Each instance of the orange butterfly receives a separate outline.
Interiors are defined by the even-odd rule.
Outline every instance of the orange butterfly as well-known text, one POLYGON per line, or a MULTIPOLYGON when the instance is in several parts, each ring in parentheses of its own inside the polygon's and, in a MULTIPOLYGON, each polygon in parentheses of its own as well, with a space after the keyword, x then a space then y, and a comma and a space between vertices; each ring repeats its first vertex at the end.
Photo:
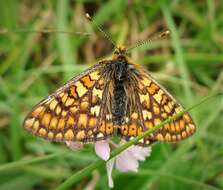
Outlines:
MULTIPOLYGON (((52 141, 58 141, 63 142, 67 141, 94 142, 100 140, 107 139, 116 133, 126 140, 133 138, 158 124, 169 117, 183 110, 182 106, 162 87, 152 78, 146 70, 130 61, 125 48, 120 47, 115 51, 112 59, 102 61, 72 79, 54 93, 36 105, 30 113, 26 117, 24 121, 24 128, 33 134, 52 141)), ((157 141, 173 142, 181 140, 191 135, 195 132, 195 126, 189 114, 185 113, 184 115, 168 124, 165 125, 154 133, 138 142, 140 146, 146 146, 157 141)))

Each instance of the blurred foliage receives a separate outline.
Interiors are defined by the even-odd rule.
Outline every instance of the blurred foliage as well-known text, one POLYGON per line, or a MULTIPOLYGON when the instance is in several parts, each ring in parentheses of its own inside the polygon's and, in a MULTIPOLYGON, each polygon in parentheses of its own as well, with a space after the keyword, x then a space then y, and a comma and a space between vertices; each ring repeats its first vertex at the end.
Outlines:
MULTIPOLYGON (((138 41, 147 40, 155 34, 168 29, 171 34, 169 38, 155 40, 147 45, 134 49, 131 53, 131 58, 135 62, 145 65, 154 77, 170 91, 184 106, 188 107, 205 96, 222 91, 223 87, 223 2, 219 0, 172 0, 174 1, 160 0, 155 1, 133 0, 124 1, 120 0, 103 1, 83 0, 41 0, 37 1, 25 0, 1 0, 0 5, 0 161, 0 189, 8 190, 15 189, 19 190, 38 189, 55 189, 61 182, 72 174, 96 160, 93 146, 89 145, 77 152, 68 151, 66 147, 60 144, 51 143, 32 136, 24 131, 22 127, 22 122, 25 115, 35 104, 68 80, 99 60, 110 57, 113 51, 112 45, 85 19, 85 13, 89 12, 94 18, 96 23, 102 26, 112 37, 116 44, 133 45, 138 41), (49 34, 33 33, 34 30, 43 31, 49 29, 55 31, 49 34), (80 32, 83 34, 64 34, 56 31, 80 32), (91 35, 83 35, 87 32, 91 35)), ((138 190, 155 189, 223 189, 223 100, 222 96, 209 101, 196 109, 191 113, 197 125, 197 133, 187 140, 176 144, 154 144, 151 157, 141 164, 137 173, 124 173, 114 172, 115 189, 138 190)), ((105 169, 101 168, 79 182, 73 189, 108 189, 105 169)))

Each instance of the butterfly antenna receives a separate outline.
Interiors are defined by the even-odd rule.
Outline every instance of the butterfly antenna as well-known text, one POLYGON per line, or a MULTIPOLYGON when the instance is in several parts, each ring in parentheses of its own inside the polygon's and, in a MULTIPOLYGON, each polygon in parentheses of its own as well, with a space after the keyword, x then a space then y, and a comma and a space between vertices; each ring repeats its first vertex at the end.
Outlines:
POLYGON ((162 32, 154 37, 149 39, 145 41, 141 41, 132 46, 131 46, 125 50, 127 51, 125 52, 130 52, 131 50, 141 46, 146 45, 151 42, 161 38, 163 38, 169 35, 170 31, 169 33, 169 30, 165 30, 167 31, 162 32))
POLYGON ((108 35, 100 26, 95 23, 95 22, 89 14, 90 13, 86 13, 86 17, 89 21, 93 23, 96 28, 101 32, 108 41, 110 41, 115 48, 118 49, 118 48, 115 43, 112 39, 111 36, 108 35))

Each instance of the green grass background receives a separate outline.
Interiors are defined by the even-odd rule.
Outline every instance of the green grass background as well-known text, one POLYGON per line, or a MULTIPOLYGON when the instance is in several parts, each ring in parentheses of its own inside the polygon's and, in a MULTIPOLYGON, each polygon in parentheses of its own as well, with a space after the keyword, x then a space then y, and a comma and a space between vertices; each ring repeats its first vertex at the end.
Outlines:
MULTIPOLYGON (((132 0, 126 1, 120 0, 104 1, 82 0, 75 1, 63 0, 42 0, 38 1, 24 0, 1 0, 0 5, 0 189, 7 190, 54 189, 72 174, 94 162, 97 158, 93 146, 89 145, 79 151, 70 151, 62 144, 51 143, 32 136, 24 131, 22 127, 22 122, 26 113, 38 102, 65 82, 99 60, 110 57, 113 50, 112 46, 85 18, 85 12, 89 12, 94 18, 96 23, 103 26, 104 30, 110 34, 117 45, 123 44, 128 46, 142 40, 146 40, 161 31, 170 30, 170 37, 163 39, 155 40, 147 45, 135 49, 130 53, 133 61, 146 66, 156 80, 166 87, 186 108, 206 96, 223 91, 223 2, 219 0, 175 0, 171 1, 165 0, 132 0), (43 31, 49 29, 70 32, 79 32, 83 34, 64 34, 60 33, 40 34, 24 31, 38 30, 43 31), (92 35, 83 35, 87 32, 92 35)), ((219 96, 194 109, 191 113, 197 126, 197 133, 187 140, 174 144, 154 144, 152 154, 146 161, 140 163, 139 171, 135 173, 121 173, 114 170, 113 175, 115 185, 114 189, 140 190, 155 189, 183 189, 223 189, 223 97, 219 96)), ((98 168, 91 176, 87 176, 77 183, 72 189, 108 189, 106 172, 104 168, 98 168)))

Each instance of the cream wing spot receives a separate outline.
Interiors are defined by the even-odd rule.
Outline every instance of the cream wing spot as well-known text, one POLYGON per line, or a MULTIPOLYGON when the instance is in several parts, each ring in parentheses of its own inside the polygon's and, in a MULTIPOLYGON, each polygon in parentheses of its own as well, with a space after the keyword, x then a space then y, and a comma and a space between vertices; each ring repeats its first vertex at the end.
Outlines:
POLYGON ((138 120, 138 113, 134 112, 133 112, 131 116, 131 118, 136 120, 137 118, 138 120))
POLYGON ((77 81, 75 85, 76 85, 76 90, 78 94, 79 97, 81 97, 85 94, 87 94, 85 93, 89 90, 85 87, 84 86, 80 81, 77 81))
POLYGON ((48 127, 51 117, 52 116, 48 113, 45 113, 41 121, 41 124, 45 126, 46 127, 48 127))
POLYGON ((145 124, 146 128, 150 128, 149 129, 153 128, 153 123, 150 121, 146 121, 145 124))
POLYGON ((39 126, 40 124, 38 120, 34 122, 36 123, 33 124, 33 129, 32 127, 33 131, 33 132, 37 132, 38 128, 39 130, 39 126))
POLYGON ((80 114, 78 120, 78 127, 80 127, 81 129, 81 127, 85 128, 87 125, 87 115, 85 114, 80 114))
POLYGON ((32 116, 35 117, 36 117, 45 110, 45 107, 44 106, 40 106, 38 107, 32 112, 32 116))
POLYGON ((124 119, 126 123, 129 123, 130 120, 129 117, 125 117, 124 119))
POLYGON ((64 94, 61 98, 63 104, 65 104, 66 100, 67 102, 68 95, 69 94, 65 93, 64 94))
POLYGON ((62 129, 65 127, 65 122, 64 118, 60 118, 57 125, 57 129, 61 130, 62 129))
POLYGON ((42 128, 38 131, 38 132, 40 136, 45 136, 47 132, 46 129, 42 128))
POLYGON ((182 137, 185 138, 187 137, 187 134, 184 130, 182 133, 182 137))
POLYGON ((166 131, 170 130, 170 125, 168 124, 170 123, 166 124, 163 126, 165 130, 168 130, 166 131))
POLYGON ((67 107, 72 105, 74 103, 74 99, 72 98, 68 98, 65 103, 65 107, 66 105, 67 107))
POLYGON ((89 103, 86 101, 82 101, 80 105, 80 109, 83 110, 87 110, 88 108, 89 103))
POLYGON ((67 120, 67 126, 69 127, 73 127, 75 123, 74 118, 70 116, 69 116, 67 120))
POLYGON ((107 120, 111 120, 112 119, 112 115, 110 114, 106 114, 106 118, 107 120))
POLYGON ((162 99, 162 95, 163 93, 161 89, 159 89, 158 93, 157 93, 153 96, 156 101, 160 104, 162 99))
POLYGON ((143 84, 143 85, 148 86, 150 86, 151 80, 149 80, 149 79, 144 77, 141 81, 143 84))
POLYGON ((57 105, 55 113, 58 115, 61 113, 61 109, 60 105, 57 105))
POLYGON ((172 135, 172 141, 176 141, 177 139, 176 135, 172 135))
POLYGON ((63 117, 66 117, 68 113, 67 111, 63 110, 61 114, 63 117))
POLYGON ((171 111, 170 108, 166 105, 164 105, 164 110, 168 113, 172 112, 171 111))
POLYGON ((154 124, 157 125, 161 122, 161 120, 157 118, 154 119, 154 124))
POLYGON ((149 104, 150 103, 149 94, 148 93, 144 95, 143 94, 139 94, 140 101, 143 105, 143 101, 145 104, 149 104))
POLYGON ((102 99, 102 95, 103 91, 96 88, 93 88, 92 95, 94 97, 98 96, 101 100, 102 99))
POLYGON ((64 92, 61 92, 59 93, 58 94, 61 99, 64 95, 64 92))
POLYGON ((55 137, 56 140, 58 141, 62 140, 63 136, 62 133, 57 133, 55 137))
POLYGON ((91 117, 89 120, 89 127, 92 128, 96 127, 97 121, 98 120, 94 117, 91 117))
POLYGON ((51 129, 56 129, 57 124, 58 120, 57 117, 53 117, 51 120, 49 127, 51 129))
POLYGON ((28 118, 30 119, 26 119, 24 125, 24 127, 29 129, 32 128, 35 120, 35 118, 28 118))
POLYGON ((158 133, 156 138, 160 141, 164 141, 164 139, 163 135, 159 133, 159 135, 158 133))
POLYGON ((70 108, 70 110, 74 115, 78 110, 79 109, 75 106, 74 106, 70 108))
POLYGON ((189 123, 191 120, 187 113, 183 115, 184 120, 189 123))
POLYGON ((165 139, 167 142, 171 141, 171 136, 168 132, 167 134, 166 132, 165 139))
POLYGON ((83 130, 79 131, 76 135, 76 140, 79 141, 83 140, 84 139, 86 135, 85 136, 85 132, 86 131, 83 130))
POLYGON ((68 140, 73 140, 74 136, 73 132, 70 128, 64 135, 65 140, 70 141, 68 140))
POLYGON ((88 136, 91 136, 93 134, 92 130, 89 130, 87 133, 88 136))
POLYGON ((96 105, 97 106, 92 107, 90 111, 92 115, 99 116, 100 111, 100 107, 96 105))
POLYGON ((158 106, 153 106, 153 109, 154 113, 158 115, 159 113, 160 115, 160 110, 158 106))
POLYGON ((100 133, 97 134, 97 138, 103 138, 104 136, 104 134, 100 132, 100 133))
POLYGON ((52 111, 54 110, 58 103, 55 99, 53 99, 50 104, 49 106, 52 111))
POLYGON ((151 120, 152 119, 152 115, 151 112, 147 111, 148 110, 144 110, 142 111, 143 119, 146 120, 151 120))
POLYGON ((47 136, 51 141, 53 139, 54 135, 54 133, 53 132, 49 132, 47 135, 47 136))
POLYGON ((97 71, 95 71, 89 74, 91 79, 94 80, 98 80, 100 77, 100 73, 97 71))

